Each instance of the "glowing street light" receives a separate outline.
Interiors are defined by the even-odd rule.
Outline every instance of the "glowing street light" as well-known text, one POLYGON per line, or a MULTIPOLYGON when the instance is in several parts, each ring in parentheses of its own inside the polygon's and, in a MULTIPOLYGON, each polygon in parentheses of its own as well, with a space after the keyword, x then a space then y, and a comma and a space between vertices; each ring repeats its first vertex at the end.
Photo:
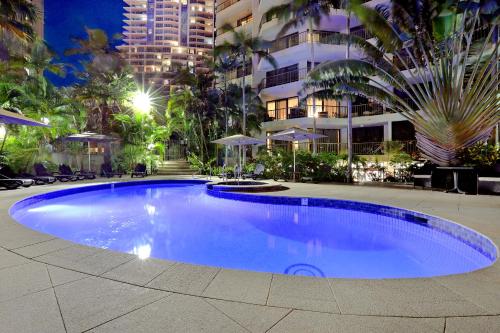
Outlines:
POLYGON ((132 99, 132 104, 135 110, 139 112, 144 114, 148 114, 150 111, 152 107, 152 103, 150 95, 146 92, 141 91, 137 91, 134 95, 132 99))

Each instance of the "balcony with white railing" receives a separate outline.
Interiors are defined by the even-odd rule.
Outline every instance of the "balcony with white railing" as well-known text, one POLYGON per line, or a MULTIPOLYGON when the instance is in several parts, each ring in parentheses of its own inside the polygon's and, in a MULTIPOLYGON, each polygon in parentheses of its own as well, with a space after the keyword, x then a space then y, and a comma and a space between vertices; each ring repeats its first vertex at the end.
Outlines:
MULTIPOLYGON (((308 105, 307 108, 303 107, 283 108, 268 111, 268 121, 293 119, 304 118, 308 117, 313 109, 313 105, 308 105)), ((383 108, 380 104, 372 103, 365 104, 352 104, 352 117, 366 117, 387 114, 392 114, 392 112, 383 108)), ((319 103, 316 107, 316 112, 317 118, 323 118, 321 119, 329 118, 333 119, 338 118, 344 119, 348 117, 348 109, 346 105, 321 106, 319 103)))

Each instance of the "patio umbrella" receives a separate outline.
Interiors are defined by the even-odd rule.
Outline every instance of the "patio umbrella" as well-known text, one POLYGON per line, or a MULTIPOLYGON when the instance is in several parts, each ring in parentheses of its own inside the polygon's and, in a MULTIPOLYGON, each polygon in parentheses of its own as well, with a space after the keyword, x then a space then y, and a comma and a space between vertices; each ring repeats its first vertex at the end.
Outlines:
POLYGON ((5 110, 5 109, 0 108, 0 123, 7 124, 11 124, 31 126, 47 127, 51 127, 49 125, 35 120, 27 117, 19 113, 14 112, 5 110))
MULTIPOLYGON (((276 140, 294 142, 307 141, 313 139, 323 138, 327 136, 320 134, 311 133, 306 130, 299 128, 294 127, 274 134, 270 136, 271 139, 276 140)), ((293 146, 293 179, 295 182, 296 164, 296 156, 295 145, 291 145, 293 146)))
MULTIPOLYGON (((27 117, 21 114, 16 112, 10 111, 0 108, 0 123, 5 124, 9 124, 22 125, 38 127, 50 127, 49 125, 35 120, 27 117)), ((5 143, 8 133, 6 127, 5 132, 0 152, 3 152, 4 147, 5 143)))
POLYGON ((85 132, 83 133, 71 135, 67 137, 64 138, 65 141, 78 142, 87 142, 88 152, 88 162, 89 170, 87 171, 91 171, 91 160, 90 143, 93 142, 101 143, 104 142, 110 142, 119 140, 117 138, 101 134, 99 134, 92 132, 85 132))
POLYGON ((265 141, 255 138, 247 136, 240 134, 239 134, 227 137, 212 141, 213 143, 226 145, 231 146, 238 146, 239 148, 238 160, 239 170, 240 175, 241 173, 241 146, 250 145, 256 145, 265 144, 265 141))

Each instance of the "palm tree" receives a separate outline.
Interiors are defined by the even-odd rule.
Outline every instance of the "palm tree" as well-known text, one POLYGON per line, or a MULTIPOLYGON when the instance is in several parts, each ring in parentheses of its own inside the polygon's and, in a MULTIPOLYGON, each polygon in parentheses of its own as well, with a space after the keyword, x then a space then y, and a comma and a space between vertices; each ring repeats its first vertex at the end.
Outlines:
MULTIPOLYGON (((228 90, 227 83, 228 79, 227 76, 229 72, 235 68, 236 59, 228 54, 223 54, 218 56, 214 64, 214 71, 222 76, 223 84, 223 89, 222 93, 223 97, 223 105, 225 117, 225 136, 228 137, 228 121, 229 123, 227 100, 228 94, 228 90)), ((225 157, 224 161, 227 162, 228 156, 228 151, 229 147, 225 145, 225 157)))
POLYGON ((363 52, 364 59, 350 59, 327 62, 319 66, 312 72, 306 85, 326 89, 330 95, 335 96, 347 94, 368 97, 403 115, 415 126, 418 146, 424 156, 440 165, 452 165, 458 163, 458 151, 486 138, 500 118, 497 93, 500 75, 492 64, 497 64, 500 59, 498 54, 499 42, 491 43, 491 37, 495 28, 490 29, 486 38, 478 41, 474 40, 475 27, 480 23, 480 12, 476 9, 467 9, 452 21, 453 28, 439 39, 433 25, 423 23, 438 17, 439 13, 425 17, 420 13, 409 13, 399 4, 391 3, 399 13, 398 20, 389 21, 384 15, 384 11, 379 12, 361 5, 358 1, 351 1, 349 9, 378 40, 375 46, 358 37, 339 34, 332 35, 332 42, 343 43, 349 41, 363 52))
POLYGON ((257 37, 253 37, 243 30, 239 31, 235 31, 231 25, 225 25, 219 29, 224 32, 231 31, 232 33, 232 43, 227 41, 222 44, 215 47, 214 52, 215 56, 225 55, 229 56, 234 55, 236 58, 241 59, 241 65, 243 66, 244 74, 242 78, 242 83, 243 99, 242 103, 243 115, 243 127, 242 125, 243 134, 246 134, 246 104, 245 79, 247 62, 252 59, 252 56, 257 56, 259 60, 264 59, 270 63, 273 67, 277 67, 276 60, 271 56, 267 50, 267 46, 269 43, 257 37))
POLYGON ((7 34, 18 38, 23 41, 28 41, 34 38, 33 24, 35 23, 38 17, 37 9, 30 1, 24 0, 2 0, 0 4, 0 30, 2 35, 7 34))
MULTIPOLYGON (((328 15, 333 8, 339 8, 337 1, 315 0, 293 0, 285 4, 275 6, 271 8, 263 15, 263 19, 260 24, 261 28, 264 18, 275 17, 280 21, 285 23, 279 32, 276 38, 280 38, 292 28, 296 28, 305 24, 308 26, 311 57, 311 69, 315 69, 314 34, 314 27, 319 25, 322 18, 328 15)), ((312 97, 313 107, 313 131, 316 132, 316 98, 314 88, 313 89, 312 97)), ((313 138, 313 154, 316 154, 317 150, 316 140, 313 138)))
POLYGON ((90 120, 89 125, 93 127, 88 129, 96 130, 102 133, 107 133, 111 128, 110 120, 115 112, 121 113, 123 103, 129 99, 131 94, 136 91, 136 85, 128 66, 114 46, 112 42, 117 39, 116 37, 111 40, 103 30, 97 29, 86 29, 87 34, 87 38, 75 38, 74 40, 78 47, 66 50, 65 54, 69 56, 74 55, 85 55, 84 60, 81 62, 84 70, 75 73, 76 77, 81 80, 78 85, 78 93, 80 100, 90 108, 90 120))

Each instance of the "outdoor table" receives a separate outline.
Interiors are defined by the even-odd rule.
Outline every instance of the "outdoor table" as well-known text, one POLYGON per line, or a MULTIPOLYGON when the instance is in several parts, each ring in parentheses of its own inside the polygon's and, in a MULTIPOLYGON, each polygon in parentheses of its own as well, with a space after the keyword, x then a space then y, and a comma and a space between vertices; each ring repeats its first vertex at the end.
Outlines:
POLYGON ((455 192, 460 194, 464 194, 467 193, 461 190, 460 189, 458 183, 458 176, 460 171, 471 171, 475 169, 472 167, 453 167, 449 166, 451 167, 437 167, 437 169, 442 170, 447 170, 452 171, 453 175, 453 178, 454 186, 452 189, 444 191, 447 193, 451 192, 455 192))

